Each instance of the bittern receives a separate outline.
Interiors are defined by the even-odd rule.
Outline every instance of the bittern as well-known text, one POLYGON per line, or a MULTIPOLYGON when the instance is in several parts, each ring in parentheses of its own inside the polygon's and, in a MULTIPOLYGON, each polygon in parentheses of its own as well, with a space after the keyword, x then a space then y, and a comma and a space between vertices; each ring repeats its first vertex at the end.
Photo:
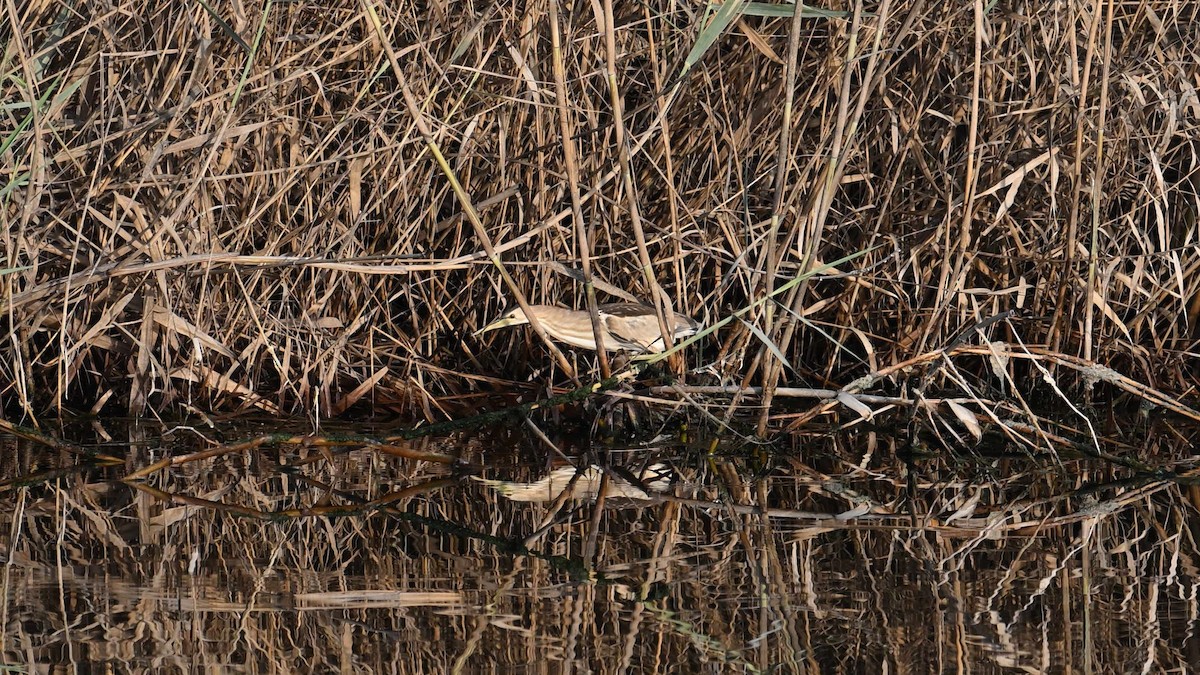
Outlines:
MULTIPOLYGON (((659 353, 663 351, 663 341, 657 314, 653 308, 637 303, 625 302, 598 305, 597 311, 606 351, 615 352, 622 351, 659 353)), ((532 305, 530 309, 548 335, 557 340, 573 346, 596 351, 597 347, 589 312, 548 305, 532 305)), ((479 330, 476 335, 500 328, 530 323, 522 308, 516 308, 479 330)), ((674 313, 673 340, 696 334, 700 328, 700 323, 679 313, 674 313)))

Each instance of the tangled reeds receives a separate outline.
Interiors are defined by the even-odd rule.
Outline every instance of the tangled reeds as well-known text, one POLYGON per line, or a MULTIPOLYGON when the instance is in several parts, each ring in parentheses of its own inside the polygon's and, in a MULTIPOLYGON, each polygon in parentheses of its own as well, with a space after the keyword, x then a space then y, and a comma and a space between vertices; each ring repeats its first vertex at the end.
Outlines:
POLYGON ((428 418, 443 418, 456 402, 511 385, 505 379, 594 380, 610 372, 604 356, 559 351, 530 333, 470 334, 513 302, 595 306, 608 283, 663 311, 668 307, 709 324, 738 316, 673 367, 711 386, 760 388, 765 410, 779 385, 841 387, 861 377, 966 339, 1030 345, 1108 367, 1169 392, 1188 395, 1194 386, 1200 305, 1197 168, 1200 4, 1171 2, 947 3, 890 0, 795 18, 792 3, 541 3, 181 3, 169 0, 80 6, 28 0, 3 24, 0 249, 0 406, 35 418, 54 407, 139 413, 180 406, 337 414, 356 404, 399 404, 428 418), (1024 318, 987 322, 1016 309, 1024 318))

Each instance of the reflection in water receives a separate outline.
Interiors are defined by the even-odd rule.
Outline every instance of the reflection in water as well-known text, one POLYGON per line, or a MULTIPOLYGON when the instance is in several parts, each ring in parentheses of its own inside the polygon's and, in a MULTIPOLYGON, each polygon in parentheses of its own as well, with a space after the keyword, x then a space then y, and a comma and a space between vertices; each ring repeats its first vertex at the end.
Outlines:
MULTIPOLYGON (((532 482, 506 481, 473 477, 477 481, 492 488, 499 494, 513 501, 526 502, 541 502, 552 501, 561 497, 590 501, 596 500, 606 473, 602 467, 593 464, 582 468, 566 466, 549 471, 544 477, 532 482)), ((605 494, 606 498, 623 498, 642 501, 648 501, 668 490, 675 474, 667 464, 655 463, 642 470, 636 479, 629 473, 615 470, 607 473, 609 480, 605 494)))
MULTIPOLYGON (((683 448, 643 450, 546 470, 544 456, 522 457, 471 437, 423 443, 403 458, 359 448, 341 452, 307 446, 255 447, 153 473, 140 488, 109 480, 193 448, 159 449, 134 430, 128 447, 104 452, 127 458, 125 467, 68 471, 79 459, 9 442, 2 479, 46 475, 26 486, 9 482, 0 494, 3 663, 33 671, 66 664, 123 671, 388 672, 894 672, 1185 671, 1200 659, 1193 623, 1198 616, 1195 507, 1172 473, 1139 475, 1113 464, 1061 458, 950 456, 907 465, 878 437, 844 437, 753 456, 734 450, 707 455, 683 448), (421 458, 456 455, 472 466, 489 466, 487 477, 463 474, 457 466, 421 458)), ((1143 461, 1187 453, 1148 445, 1143 461)))

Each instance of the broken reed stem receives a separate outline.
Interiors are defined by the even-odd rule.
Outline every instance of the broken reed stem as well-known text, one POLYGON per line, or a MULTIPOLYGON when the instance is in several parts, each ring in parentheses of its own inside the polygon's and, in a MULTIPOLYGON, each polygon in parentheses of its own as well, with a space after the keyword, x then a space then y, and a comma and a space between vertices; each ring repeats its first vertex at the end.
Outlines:
MULTIPOLYGON (((1094 0, 1083 63, 1082 74, 1071 73, 1080 83, 1078 101, 1074 111, 1074 151, 1070 174, 1070 182, 1078 190, 1084 179, 1084 159, 1090 150, 1084 143, 1087 128, 1093 123, 1087 114, 1092 94, 1092 73, 1099 23, 1103 14, 1102 9, 1103 0, 1094 0)), ((1061 242, 1063 254, 1062 268, 1052 322, 1049 343, 1052 350, 1059 352, 1078 310, 1078 305, 1067 301, 1068 291, 1077 279, 1074 270, 1082 200, 1071 199, 1067 226, 1061 242)), ((1077 21, 1074 6, 1069 9, 1072 26, 1077 21)), ((1071 64, 1079 64, 1079 54, 1072 53, 1071 64)), ((1073 52, 1078 46, 1072 41, 1071 47, 1073 52)), ((1085 304, 1091 304, 1085 296, 1085 304)))
POLYGON ((616 78, 616 35, 612 0, 603 0, 603 16, 601 21, 605 46, 606 70, 618 163, 626 205, 626 210, 634 235, 642 273, 651 295, 652 305, 656 312, 665 351, 670 351, 673 345, 673 311, 658 281, 647 245, 639 206, 640 192, 634 182, 631 164, 631 153, 627 140, 621 91, 616 78))
MULTIPOLYGON (((1095 321, 1097 270, 1097 259, 1099 248, 1102 196, 1101 185, 1106 170, 1105 135, 1109 98, 1109 81, 1111 73, 1111 56, 1113 33, 1113 0, 1104 1, 1105 27, 1098 112, 1098 122, 1095 129, 1095 165, 1092 172, 1090 194, 1092 211, 1086 287, 1084 291, 1085 297, 1085 317, 1083 329, 1082 357, 1090 362, 1093 358, 1095 321)), ((1101 11, 1098 5, 1095 11, 1101 11)))
POLYGON ((604 340, 605 331, 600 322, 595 286, 592 278, 591 231, 583 215, 579 167, 574 138, 574 128, 568 103, 568 91, 562 51, 561 31, 557 0, 549 0, 549 18, 551 30, 553 71, 555 82, 555 91, 561 135, 563 142, 563 154, 571 200, 571 207, 575 230, 576 245, 583 278, 586 306, 591 322, 601 376, 604 380, 612 375, 604 340))
POLYGON ((530 304, 502 262, 470 198, 442 153, 408 84, 407 80, 371 0, 360 0, 372 23, 381 44, 387 55, 409 113, 451 186, 458 201, 479 242, 487 253, 490 260, 500 274, 507 288, 527 316, 530 325, 541 338, 564 372, 578 384, 574 369, 559 348, 555 345, 530 309, 530 304))
MULTIPOLYGON (((837 104, 837 114, 830 156, 825 165, 821 186, 813 202, 815 206, 807 218, 800 220, 805 226, 800 230, 803 249, 800 270, 812 268, 820 248, 829 212, 849 160, 849 152, 857 145, 856 128, 865 108, 869 87, 861 88, 856 108, 851 113, 850 106, 852 73, 858 57, 858 40, 862 19, 862 4, 860 0, 855 4, 842 65, 841 88, 837 104)), ((791 311, 782 316, 771 329, 773 335, 781 335, 778 343, 781 353, 787 353, 794 337, 798 317, 802 316, 808 285, 807 278, 789 292, 786 305, 791 311)), ((764 404, 766 411, 770 408, 771 392, 782 373, 783 365, 776 359, 770 359, 763 380, 766 393, 764 404)), ((876 29, 873 49, 866 60, 862 81, 868 83, 873 82, 876 64, 881 55, 882 32, 876 29)), ((890 0, 884 0, 879 9, 880 25, 885 25, 889 16, 890 0)), ((766 434, 767 416, 764 412, 759 418, 758 435, 766 434)))
MULTIPOLYGON (((784 100, 774 178, 774 193, 770 226, 768 231, 764 258, 766 273, 764 283, 766 296, 773 295, 775 287, 775 279, 780 261, 779 236, 780 225, 786 216, 785 194, 790 192, 789 171, 792 162, 791 131, 793 120, 802 14, 798 7, 793 14, 788 36, 788 49, 783 81, 784 91, 784 100)), ((759 419, 759 435, 765 433, 774 388, 778 377, 769 375, 764 380, 763 409, 759 419)), ((772 339, 776 335, 775 302, 769 302, 764 305, 763 325, 769 327, 772 339)), ((759 349, 760 359, 765 356, 767 345, 761 345, 759 349)))

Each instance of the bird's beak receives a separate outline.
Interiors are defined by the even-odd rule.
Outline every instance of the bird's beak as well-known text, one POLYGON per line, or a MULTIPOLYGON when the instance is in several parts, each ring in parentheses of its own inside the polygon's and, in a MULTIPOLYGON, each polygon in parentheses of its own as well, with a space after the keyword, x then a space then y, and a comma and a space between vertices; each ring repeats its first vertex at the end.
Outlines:
POLYGON ((521 322, 512 317, 503 317, 489 324, 475 332, 472 336, 476 337, 490 331, 510 326, 516 325, 521 322))

